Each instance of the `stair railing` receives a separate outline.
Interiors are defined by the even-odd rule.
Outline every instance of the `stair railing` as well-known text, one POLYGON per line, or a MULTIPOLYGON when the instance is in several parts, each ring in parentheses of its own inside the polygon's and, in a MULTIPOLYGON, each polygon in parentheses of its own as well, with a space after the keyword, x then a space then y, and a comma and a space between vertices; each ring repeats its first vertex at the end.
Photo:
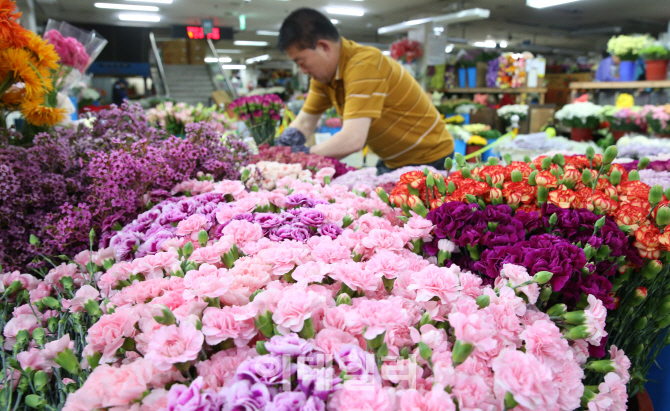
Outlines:
POLYGON ((211 39, 208 38, 207 41, 211 51, 214 56, 216 60, 216 64, 221 72, 221 73, 230 92, 234 101, 238 97, 231 80, 226 70, 224 70, 220 62, 219 55, 211 39))
POLYGON ((156 42, 155 37, 153 32, 150 32, 149 36, 152 50, 158 69, 160 81, 165 92, 166 97, 170 97, 170 92, 162 61, 156 42))

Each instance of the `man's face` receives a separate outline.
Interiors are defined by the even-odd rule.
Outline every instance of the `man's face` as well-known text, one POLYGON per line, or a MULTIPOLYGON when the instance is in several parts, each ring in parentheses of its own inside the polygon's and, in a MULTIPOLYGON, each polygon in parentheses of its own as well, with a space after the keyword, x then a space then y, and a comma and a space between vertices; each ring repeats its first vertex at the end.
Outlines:
POLYGON ((303 72, 321 83, 330 83, 335 76, 339 59, 339 50, 335 47, 336 43, 324 40, 320 40, 315 49, 301 49, 296 46, 289 47, 285 52, 300 68, 303 72))

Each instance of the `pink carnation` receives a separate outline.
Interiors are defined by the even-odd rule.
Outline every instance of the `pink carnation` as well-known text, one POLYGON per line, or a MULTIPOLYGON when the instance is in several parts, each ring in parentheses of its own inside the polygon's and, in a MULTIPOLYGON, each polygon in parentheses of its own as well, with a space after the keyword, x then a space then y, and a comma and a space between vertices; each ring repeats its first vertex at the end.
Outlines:
POLYGON ((362 269, 361 264, 353 262, 347 262, 334 265, 333 273, 329 275, 336 280, 341 281, 353 290, 374 291, 379 287, 383 273, 370 270, 362 269))
POLYGON ((428 242, 432 240, 432 236, 431 233, 434 227, 433 223, 429 220, 420 216, 415 215, 410 217, 408 221, 403 228, 410 238, 412 240, 422 239, 424 242, 428 242))
POLYGON ((144 274, 146 279, 164 278, 164 272, 176 271, 179 266, 179 262, 175 254, 167 252, 158 252, 158 253, 140 258, 133 261, 133 274, 144 274))
POLYGON ((202 347, 204 341, 204 337, 202 333, 196 329, 195 325, 187 321, 183 321, 178 325, 172 325, 160 328, 154 334, 147 347, 148 351, 145 358, 151 361, 155 368, 161 371, 167 371, 171 369, 173 364, 182 363, 196 359, 202 347))
POLYGON ((102 354, 101 362, 110 362, 114 361, 117 350, 122 346, 126 338, 132 338, 136 333, 135 325, 140 318, 133 310, 127 309, 117 309, 114 314, 102 316, 96 323, 91 326, 86 337, 86 341, 90 345, 92 350, 102 354))
POLYGON ((329 400, 328 407, 328 411, 359 411, 363 410, 370 411, 389 411, 393 409, 393 405, 388 393, 385 389, 378 385, 369 385, 363 386, 357 385, 356 380, 350 380, 345 382, 342 388, 334 393, 329 400))
POLYGON ((366 266, 366 270, 382 274, 387 279, 393 279, 399 277, 397 276, 406 271, 409 267, 409 263, 403 258, 397 254, 386 250, 380 249, 368 262, 366 266))
POLYGON ((374 229, 370 231, 369 235, 362 240, 361 244, 368 249, 386 249, 392 251, 401 251, 406 242, 399 233, 384 229, 374 229))
POLYGON ((585 324, 590 335, 586 340, 592 345, 599 346, 602 338, 608 335, 605 329, 605 323, 607 312, 601 301, 592 295, 589 295, 587 300, 589 304, 584 311, 584 315, 586 319, 585 324))
POLYGON ((455 301, 459 294, 458 292, 461 288, 457 272, 458 268, 454 266, 447 268, 430 265, 411 277, 411 282, 407 289, 417 291, 416 301, 429 301, 434 297, 438 297, 445 303, 455 301))
POLYGON ((294 280, 299 283, 319 283, 323 281, 326 275, 332 273, 333 269, 331 265, 321 262, 314 262, 310 261, 297 267, 296 268, 291 275, 294 280))
POLYGON ((212 355, 210 359, 198 363, 196 366, 198 374, 204 378, 204 382, 203 389, 211 389, 218 390, 231 380, 234 376, 240 364, 248 358, 252 358, 257 355, 255 350, 245 347, 232 348, 224 351, 220 351, 212 355))
POLYGON ((180 221, 177 226, 176 235, 181 236, 185 236, 189 235, 192 241, 198 241, 198 233, 202 230, 208 230, 210 223, 208 218, 203 215, 199 214, 194 214, 189 217, 185 220, 180 221))
POLYGON ((366 340, 370 340, 386 331, 388 327, 403 325, 407 325, 409 318, 406 310, 400 308, 388 300, 362 300, 346 317, 346 326, 351 327, 361 328, 366 327, 364 335, 366 340))
POLYGON ((317 308, 326 302, 326 298, 312 291, 307 291, 296 286, 293 286, 283 292, 278 300, 276 309, 273 314, 272 318, 280 333, 286 334, 292 331, 297 332, 301 331, 304 325, 304 321, 310 318, 317 308))
POLYGON ((257 224, 242 220, 231 221, 223 230, 223 234, 231 236, 236 244, 243 244, 256 241, 263 237, 263 229, 257 224))
POLYGON ((357 339, 349 333, 340 330, 327 328, 321 330, 316 336, 313 343, 316 348, 326 354, 334 355, 339 353, 341 347, 346 344, 352 344, 358 346, 359 344, 357 339))
POLYGON ((234 243, 230 237, 225 236, 215 243, 208 246, 196 249, 189 258, 189 261, 193 261, 199 264, 207 263, 210 264, 220 264, 222 260, 223 255, 229 252, 234 243))
POLYGON ((615 372, 623 381, 626 384, 630 379, 629 369, 631 365, 631 362, 625 354, 623 350, 618 349, 615 345, 612 345, 609 350, 610 358, 614 362, 615 368, 615 372))
POLYGON ((496 333, 496 328, 495 321, 492 316, 488 315, 481 311, 466 315, 460 312, 453 312, 448 315, 449 324, 454 328, 454 334, 457 339, 473 345, 477 350, 485 352, 494 349, 497 344, 493 337, 496 333))
POLYGON ((184 277, 183 283, 186 288, 183 292, 183 299, 188 300, 199 298, 210 298, 212 299, 223 296, 228 290, 233 280, 226 276, 227 270, 218 268, 212 265, 205 263, 200 266, 197 270, 188 271, 184 277))
POLYGON ((57 340, 49 342, 44 345, 44 349, 42 353, 45 359, 52 360, 57 357, 58 354, 68 349, 74 350, 74 341, 71 341, 68 333, 66 335, 57 340))
MULTIPOLYGON (((509 285, 510 287, 514 287, 529 281, 533 278, 528 273, 525 267, 512 264, 504 264, 502 269, 500 271, 500 277, 497 278, 495 282, 495 286, 500 288, 505 285, 509 285), (505 281, 506 278, 510 281, 505 281)), ((514 289, 518 293, 522 293, 526 295, 530 304, 534 304, 536 303, 540 293, 540 288, 538 284, 534 283, 514 289)))
POLYGON ((598 393, 595 398, 588 403, 588 411, 610 411, 623 410, 627 409, 627 405, 628 395, 626 389, 626 383, 622 380, 620 376, 615 373, 608 373, 605 377, 603 382, 598 387, 598 393))
POLYGON ((29 368, 33 370, 42 370, 51 375, 52 367, 56 366, 55 362, 52 361, 45 358, 42 351, 37 348, 32 348, 28 351, 24 351, 17 354, 16 358, 23 369, 25 370, 29 368))
POLYGON ((418 391, 413 389, 407 390, 403 392, 400 402, 400 411, 455 411, 456 407, 450 395, 442 388, 436 385, 432 390, 422 394, 418 391))
POLYGON ((63 308, 68 310, 72 312, 83 311, 84 309, 84 305, 87 301, 91 300, 95 301, 99 299, 100 295, 99 291, 93 287, 89 285, 84 285, 76 292, 75 297, 71 300, 62 299, 63 308))
POLYGON ((222 342, 228 339, 233 339, 237 347, 241 347, 246 346, 251 339, 257 334, 257 330, 254 324, 254 312, 246 307, 233 306, 220 308, 210 307, 204 310, 204 314, 202 318, 202 331, 208 345, 213 346, 222 342))
POLYGON ((525 341, 526 352, 533 355, 551 369, 562 369, 562 363, 572 356, 567 340, 563 338, 561 333, 557 326, 550 320, 538 320, 524 330, 519 336, 525 341))
POLYGON ((5 339, 4 349, 11 350, 16 340, 16 336, 20 331, 25 330, 31 333, 35 329, 41 326, 40 321, 32 314, 22 314, 12 318, 6 323, 3 332, 5 339))

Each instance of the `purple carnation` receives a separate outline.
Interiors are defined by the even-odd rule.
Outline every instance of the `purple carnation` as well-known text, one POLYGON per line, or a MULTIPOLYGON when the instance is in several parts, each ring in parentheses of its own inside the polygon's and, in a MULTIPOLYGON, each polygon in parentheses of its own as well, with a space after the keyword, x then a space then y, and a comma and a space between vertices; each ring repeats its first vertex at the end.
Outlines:
POLYGON ((298 391, 294 392, 288 391, 290 392, 282 392, 278 394, 273 398, 272 402, 268 404, 267 409, 279 411, 301 411, 306 401, 306 395, 302 392, 298 391))
POLYGON ((303 356, 309 354, 313 349, 312 344, 298 336, 297 334, 292 333, 285 336, 281 336, 277 335, 272 337, 272 338, 264 344, 267 351, 275 355, 289 355, 293 357, 303 356))
POLYGON ((446 203, 436 209, 431 210, 428 214, 426 218, 435 224, 435 235, 439 238, 446 238, 455 239, 459 230, 466 226, 472 220, 474 216, 481 217, 482 212, 478 210, 478 206, 473 204, 467 204, 455 201, 446 203))
POLYGON ((298 217, 301 222, 306 225, 312 227, 319 227, 324 223, 325 219, 325 215, 321 211, 310 209, 303 209, 298 217))
POLYGON ((276 214, 270 213, 258 213, 254 215, 254 221, 261 226, 264 230, 273 228, 278 227, 282 224, 282 218, 276 214))
POLYGON ((295 223, 291 225, 290 238, 294 240, 299 241, 304 243, 312 236, 312 232, 309 227, 303 224, 299 223, 295 223))
POLYGON ((332 237, 330 238, 335 239, 343 232, 342 228, 335 224, 331 223, 325 223, 318 228, 317 231, 320 235, 325 236, 332 237))
POLYGON ((306 204, 310 199, 310 198, 303 193, 297 193, 289 195, 284 198, 284 205, 288 208, 302 206, 306 204))
POLYGON ((267 404, 271 401, 271 396, 268 387, 262 383, 253 383, 247 380, 241 380, 229 386, 222 388, 219 394, 223 396, 225 400, 226 409, 235 410, 263 410, 267 404))
POLYGON ((237 215, 232 218, 234 220, 242 220, 253 223, 254 221, 255 223, 255 218, 254 214, 250 213, 242 213, 237 215))

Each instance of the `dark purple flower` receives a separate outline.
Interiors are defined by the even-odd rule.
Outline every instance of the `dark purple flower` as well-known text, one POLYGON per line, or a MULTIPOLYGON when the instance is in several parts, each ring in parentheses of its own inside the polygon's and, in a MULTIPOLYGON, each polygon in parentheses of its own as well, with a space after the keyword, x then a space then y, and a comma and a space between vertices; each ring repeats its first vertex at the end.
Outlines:
POLYGON ((270 340, 266 342, 265 347, 267 351, 275 355, 289 355, 293 357, 297 357, 302 355, 306 355, 311 352, 312 352, 313 348, 312 344, 301 338, 296 333, 292 333, 285 336, 273 336, 270 340))
POLYGON ((459 230, 468 224, 473 218, 473 214, 478 210, 478 206, 473 204, 467 204, 455 201, 446 203, 436 209, 431 210, 428 214, 426 218, 435 224, 435 234, 437 238, 446 238, 455 239, 459 230))
MULTIPOLYGON (((508 263, 511 264, 523 265, 524 252, 520 247, 509 245, 511 246, 498 246, 491 249, 485 249, 482 253, 479 261, 474 263, 474 268, 482 274, 494 279, 498 277, 503 265, 508 263)), ((460 262, 456 263, 460 266, 460 262)))
POLYGON ((522 265, 527 268, 530 275, 533 275, 540 271, 549 271, 554 274, 550 282, 555 291, 560 291, 573 274, 580 275, 582 269, 586 263, 586 258, 583 250, 561 238, 548 234, 542 234, 531 237, 528 241, 518 245, 524 252, 522 265))
POLYGON ((500 205, 487 205, 484 211, 485 215, 484 220, 487 222, 508 223, 511 219, 512 214, 512 210, 510 206, 505 204, 500 205))
POLYGON ((462 229, 460 237, 459 236, 457 240, 457 244, 462 247, 470 246, 474 246, 480 243, 480 240, 484 237, 485 233, 486 226, 483 221, 477 226, 467 226, 462 229))
POLYGON ((168 225, 173 223, 177 223, 187 218, 187 214, 184 212, 174 208, 169 210, 162 213, 158 219, 158 222, 162 225, 168 225))
POLYGON ((525 240, 526 231, 521 221, 514 219, 509 219, 508 223, 502 223, 497 226, 493 232, 488 233, 483 243, 489 247, 500 245, 516 244, 525 240))
POLYGON ((306 401, 306 396, 303 392, 297 391, 293 392, 289 391, 290 392, 283 392, 279 393, 273 398, 272 402, 267 405, 268 409, 279 411, 301 411, 303 406, 306 401))
POLYGON ((598 346, 589 345, 589 355, 590 357, 599 358, 604 358, 606 354, 607 350, 606 344, 607 342, 608 336, 605 336, 601 338, 600 345, 598 346))
POLYGON ((321 211, 310 209, 303 209, 298 217, 300 221, 304 224, 308 226, 314 227, 318 227, 322 225, 325 220, 325 215, 321 211))
POLYGON ((527 232, 532 233, 540 228, 544 228, 544 224, 539 212, 535 211, 531 212, 526 212, 522 210, 517 210, 514 216, 514 220, 518 220, 522 223, 524 228, 527 232))
POLYGON ((318 233, 323 236, 328 236, 332 238, 332 239, 336 239, 343 231, 342 228, 335 224, 331 223, 326 223, 322 225, 317 229, 318 233))

